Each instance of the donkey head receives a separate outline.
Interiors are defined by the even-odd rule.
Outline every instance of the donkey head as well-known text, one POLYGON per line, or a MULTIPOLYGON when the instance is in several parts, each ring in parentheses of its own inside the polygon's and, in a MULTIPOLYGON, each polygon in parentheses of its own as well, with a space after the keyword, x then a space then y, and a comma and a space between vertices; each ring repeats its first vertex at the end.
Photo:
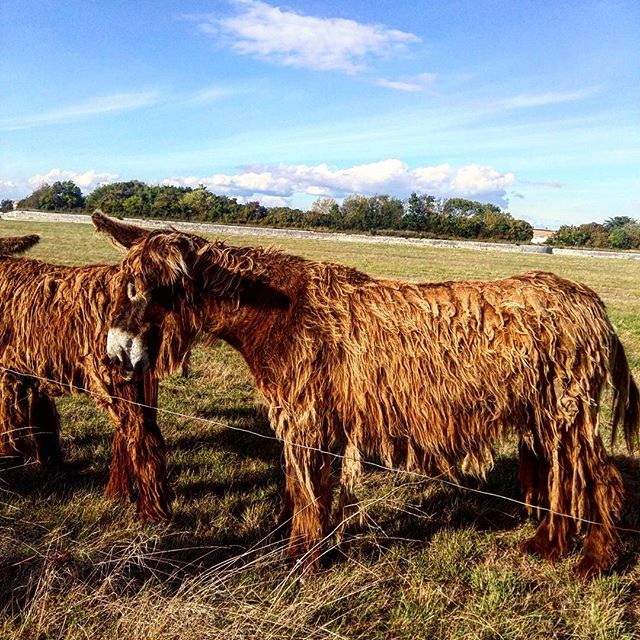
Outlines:
POLYGON ((264 268, 258 268, 253 259, 264 252, 248 247, 231 247, 220 241, 210 242, 197 236, 172 230, 148 231, 111 220, 102 216, 97 225, 117 242, 130 248, 122 263, 121 280, 108 339, 108 355, 125 376, 138 376, 154 364, 168 314, 173 315, 172 329, 189 327, 191 339, 202 332, 212 336, 223 336, 230 340, 235 323, 258 311, 287 308, 290 302, 288 297, 269 283, 269 277, 264 268))
POLYGON ((196 241, 206 241, 171 230, 151 231, 109 218, 97 210, 92 217, 93 223, 99 231, 109 236, 115 243, 129 250, 121 264, 121 270, 116 283, 115 306, 107 338, 107 357, 119 370, 122 377, 128 380, 138 378, 154 365, 162 337, 163 325, 168 314, 181 311, 181 306, 194 295, 191 274, 196 256, 196 241))

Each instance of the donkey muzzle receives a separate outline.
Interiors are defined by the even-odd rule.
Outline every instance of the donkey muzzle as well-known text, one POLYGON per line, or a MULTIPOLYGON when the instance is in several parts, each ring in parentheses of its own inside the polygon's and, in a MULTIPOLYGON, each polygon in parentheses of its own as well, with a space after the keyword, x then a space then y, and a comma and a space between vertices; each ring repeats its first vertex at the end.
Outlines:
POLYGON ((142 376, 150 367, 150 360, 146 349, 140 336, 136 336, 129 332, 116 327, 109 329, 107 340, 107 356, 112 365, 116 367, 122 377, 128 381, 136 379, 142 376))

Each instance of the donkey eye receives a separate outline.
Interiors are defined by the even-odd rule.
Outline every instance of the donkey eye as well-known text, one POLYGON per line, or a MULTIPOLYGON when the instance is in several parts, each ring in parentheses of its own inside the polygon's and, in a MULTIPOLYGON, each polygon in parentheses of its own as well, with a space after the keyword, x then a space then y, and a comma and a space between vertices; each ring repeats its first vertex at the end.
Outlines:
POLYGON ((127 294, 129 298, 130 299, 134 299, 136 296, 136 290, 135 285, 131 282, 130 281, 127 285, 127 294))

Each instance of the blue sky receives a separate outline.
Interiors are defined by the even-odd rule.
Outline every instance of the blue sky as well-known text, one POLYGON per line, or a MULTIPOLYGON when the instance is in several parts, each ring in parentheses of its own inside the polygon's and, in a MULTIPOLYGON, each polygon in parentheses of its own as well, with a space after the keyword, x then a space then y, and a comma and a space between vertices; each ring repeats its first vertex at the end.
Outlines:
POLYGON ((271 204, 309 205, 318 196, 342 197, 349 193, 407 195, 411 191, 492 201, 541 227, 603 219, 616 215, 640 216, 640 3, 634 1, 438 1, 262 2, 258 0, 57 2, 46 0, 4 0, 0 7, 3 30, 0 64, 0 197, 24 196, 44 181, 72 178, 87 192, 103 182, 136 178, 151 182, 209 186, 212 191, 271 204))

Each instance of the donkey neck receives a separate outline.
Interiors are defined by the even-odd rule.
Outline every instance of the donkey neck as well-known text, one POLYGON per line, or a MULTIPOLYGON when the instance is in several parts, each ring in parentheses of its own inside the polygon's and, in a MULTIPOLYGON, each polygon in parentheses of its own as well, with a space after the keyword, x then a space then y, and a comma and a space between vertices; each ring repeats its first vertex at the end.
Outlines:
MULTIPOLYGON (((291 321, 291 310, 304 284, 303 270, 300 266, 304 259, 276 252, 257 249, 250 254, 251 268, 243 273, 232 293, 218 296, 214 293, 206 295, 202 311, 201 321, 204 331, 225 340, 242 354, 254 373, 264 365, 264 351, 273 351, 273 341, 281 342, 291 335, 288 327, 291 321)), ((244 258, 246 249, 242 249, 244 258)))

